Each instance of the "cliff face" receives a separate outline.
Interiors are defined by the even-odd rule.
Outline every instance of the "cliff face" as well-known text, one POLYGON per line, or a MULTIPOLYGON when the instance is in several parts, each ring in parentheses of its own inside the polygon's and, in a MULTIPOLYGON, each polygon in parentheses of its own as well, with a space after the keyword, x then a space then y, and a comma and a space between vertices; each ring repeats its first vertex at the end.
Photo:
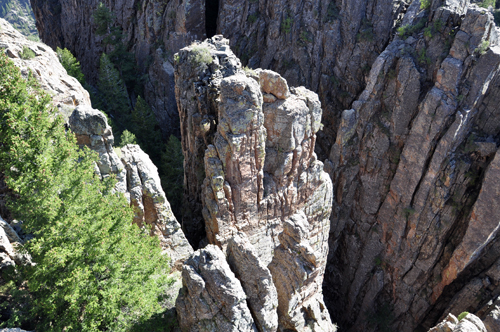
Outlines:
POLYGON ((364 91, 352 105, 352 109, 343 112, 335 144, 326 163, 333 182, 335 196, 330 235, 330 253, 324 289, 333 316, 352 331, 370 328, 370 319, 393 313, 387 321, 377 323, 399 331, 412 331, 420 325, 428 328, 449 311, 456 315, 463 311, 476 312, 491 299, 499 295, 498 254, 497 250, 498 210, 497 140, 498 130, 496 99, 498 95, 498 73, 500 61, 500 50, 492 15, 484 9, 457 2, 449 2, 440 7, 433 1, 431 11, 408 11, 402 23, 415 26, 422 19, 426 24, 422 31, 400 30, 400 34, 374 62, 364 91))
MULTIPOLYGON (((298 261, 287 256, 311 237, 326 237, 324 216, 328 213, 310 202, 325 202, 330 198, 317 196, 328 185, 316 163, 312 149, 316 150, 334 185, 328 258, 323 289, 332 320, 349 331, 399 330, 427 329, 444 319, 447 313, 474 312, 483 320, 500 292, 498 224, 498 152, 500 86, 498 32, 490 12, 465 0, 404 1, 267 1, 219 0, 217 31, 230 39, 229 45, 217 37, 206 44, 181 51, 174 68, 174 52, 205 34, 204 2, 142 1, 139 6, 131 2, 106 0, 105 4, 117 15, 116 20, 127 34, 128 46, 149 78, 145 90, 165 133, 177 130, 175 117, 178 108, 185 161, 185 209, 183 227, 193 246, 215 244, 221 247, 230 267, 217 265, 221 271, 232 270, 230 294, 252 294, 246 290, 244 273, 234 263, 243 251, 260 269, 249 273, 272 277, 277 295, 293 283, 273 280, 277 273, 291 275, 293 271, 309 271, 313 263, 305 255, 298 261), (239 58, 252 67, 272 68, 284 77, 263 70, 243 75, 239 58), (323 107, 323 130, 318 131, 313 119, 320 100, 323 107), (275 263, 273 256, 292 263, 286 271, 275 263), (312 225, 310 211, 320 223, 304 230, 304 218, 312 225), (289 89, 287 85, 303 85, 318 93, 319 98, 302 88, 289 89), (264 82, 281 87, 272 93, 264 82), (146 70, 147 57, 153 62, 146 70), (301 161, 310 160, 309 169, 301 161)), ((42 38, 52 46, 59 45, 70 48, 79 58, 88 77, 95 77, 102 37, 96 35, 91 15, 98 1, 76 3, 64 0, 32 1, 42 38)), ((212 247, 193 256, 183 271, 187 285, 199 285, 189 291, 221 304, 209 286, 217 282, 199 272, 218 254, 212 247)), ((253 302, 251 322, 244 309, 239 313, 248 328, 274 329, 275 318, 269 318, 271 325, 264 328, 257 312, 270 313, 275 299, 270 295, 270 302, 253 302)), ((281 322, 287 319, 285 302, 296 300, 285 295, 275 311, 281 322)), ((206 308, 207 321, 216 322, 218 310, 206 308)), ((308 243, 314 253, 327 249, 326 244, 308 243)), ((324 267, 315 266, 319 278, 310 283, 316 285, 322 277, 324 267)), ((183 303, 184 308, 199 308, 197 303, 183 303)))
POLYGON ((322 110, 316 94, 302 87, 289 89, 286 81, 278 74, 269 70, 242 71, 240 62, 228 48, 228 40, 217 35, 207 41, 184 48, 176 56, 176 88, 186 164, 187 191, 194 193, 192 202, 193 209, 201 209, 204 221, 192 228, 205 228, 208 243, 218 245, 199 250, 183 267, 183 278, 185 288, 179 297, 177 309, 182 327, 190 331, 209 330, 208 325, 218 326, 218 330, 231 331, 251 331, 256 327, 261 331, 289 330, 294 331, 335 331, 324 304, 321 288, 328 249, 327 237, 331 210, 332 192, 331 182, 314 152, 316 133, 320 127, 322 110), (219 299, 229 296, 226 291, 248 297, 248 307, 219 299), (221 270, 229 270, 223 282, 214 281, 211 273, 218 275, 222 273, 213 271, 212 264, 221 270), (222 310, 231 323, 225 328, 220 327, 218 314, 222 310), (219 248, 227 255, 227 262, 219 248))
POLYGON ((178 266, 192 253, 192 249, 185 237, 174 215, 161 187, 157 169, 146 154, 137 145, 128 145, 121 149, 113 149, 114 138, 112 131, 104 114, 98 110, 92 108, 90 103, 89 94, 76 79, 68 75, 60 63, 56 54, 47 45, 29 41, 4 20, 0 18, 0 46, 21 70, 25 76, 31 71, 40 84, 41 88, 46 91, 52 96, 53 104, 67 121, 68 125, 75 134, 80 145, 85 145, 99 153, 100 159, 96 166, 96 171, 102 178, 113 176, 117 178, 116 190, 125 194, 131 203, 136 207, 137 214, 134 221, 141 225, 145 223, 152 227, 151 232, 160 238, 161 245, 172 260, 172 265, 178 266), (24 46, 31 49, 36 56, 31 59, 22 59, 21 54, 24 46))

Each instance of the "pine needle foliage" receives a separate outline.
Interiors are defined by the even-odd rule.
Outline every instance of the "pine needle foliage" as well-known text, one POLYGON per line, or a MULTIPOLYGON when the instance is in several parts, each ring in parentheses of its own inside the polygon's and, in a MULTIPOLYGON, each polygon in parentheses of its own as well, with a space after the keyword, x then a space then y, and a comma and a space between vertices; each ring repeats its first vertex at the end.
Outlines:
POLYGON ((18 267, 14 280, 18 286, 18 291, 14 294, 19 300, 7 325, 17 325, 24 320, 35 320, 37 331, 125 331, 144 322, 161 311, 160 302, 167 286, 168 259, 161 255, 158 240, 132 224, 133 212, 123 196, 113 192, 114 180, 102 181, 94 174, 94 163, 98 158, 95 152, 78 148, 74 135, 64 129, 63 122, 50 105, 50 98, 38 89, 33 78, 24 79, 20 72, 6 56, 0 52, 0 171, 5 174, 5 181, 13 193, 8 202, 9 208, 14 217, 24 221, 25 230, 35 236, 23 246, 30 253, 35 264, 18 267))
POLYGON ((79 84, 85 85, 85 79, 84 75, 81 70, 80 64, 70 51, 66 48, 62 49, 58 47, 56 51, 60 62, 66 70, 69 75, 77 79, 81 83, 79 84))

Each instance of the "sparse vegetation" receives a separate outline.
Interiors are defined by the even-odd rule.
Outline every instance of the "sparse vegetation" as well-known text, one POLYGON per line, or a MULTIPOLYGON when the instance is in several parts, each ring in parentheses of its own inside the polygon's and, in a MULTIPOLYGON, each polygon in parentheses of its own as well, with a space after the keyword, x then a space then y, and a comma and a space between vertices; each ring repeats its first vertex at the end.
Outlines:
POLYGON ((23 60, 28 60, 32 59, 36 56, 35 52, 28 47, 27 46, 23 46, 23 48, 19 55, 23 60))
POLYGON ((430 65, 431 63, 431 59, 427 56, 427 52, 425 48, 422 48, 419 52, 418 58, 418 62, 421 64, 425 65, 430 65))
POLYGON ((489 8, 490 6, 494 8, 495 8, 496 2, 496 0, 485 0, 481 2, 480 1, 479 6, 485 8, 489 8))
POLYGON ((421 0, 420 7, 420 9, 424 10, 429 8, 431 6, 432 0, 421 0))
POLYGON ((198 66, 203 65, 208 65, 212 63, 213 61, 212 57, 209 50, 206 46, 204 46, 197 44, 199 45, 193 45, 192 47, 192 51, 190 54, 190 61, 194 64, 198 66))
POLYGON ((255 23, 257 20, 259 16, 258 12, 251 14, 248 16, 248 22, 253 23, 255 23))
POLYGON ((331 22, 340 18, 340 12, 334 0, 332 0, 328 5, 327 9, 327 13, 324 20, 326 22, 331 22))
POLYGON ((427 17, 423 17, 414 25, 407 24, 399 27, 397 30, 398 35, 404 39, 408 38, 410 36, 419 31, 425 26, 427 19, 427 17))
POLYGON ((285 33, 289 33, 291 30, 292 25, 293 21, 294 20, 290 17, 286 17, 282 22, 281 26, 281 30, 285 33))
POLYGON ((85 79, 80 67, 80 63, 77 60, 68 49, 62 49, 58 47, 56 51, 60 62, 66 70, 69 75, 76 78, 83 86, 85 83, 85 79))
POLYGON ((463 318, 464 318, 470 313, 466 311, 465 311, 461 313, 460 313, 457 318, 460 322, 463 318))
POLYGON ((485 40, 483 41, 482 41, 480 45, 475 49, 475 53, 479 54, 480 55, 484 55, 487 51, 489 49, 490 43, 489 41, 485 40))

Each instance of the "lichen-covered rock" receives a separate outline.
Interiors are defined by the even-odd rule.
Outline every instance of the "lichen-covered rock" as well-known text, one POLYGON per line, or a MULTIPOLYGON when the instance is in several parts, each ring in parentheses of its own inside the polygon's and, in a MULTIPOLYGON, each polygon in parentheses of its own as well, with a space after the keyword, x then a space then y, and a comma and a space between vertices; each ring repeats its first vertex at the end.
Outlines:
POLYGON ((195 252, 185 263, 182 270, 183 287, 177 298, 176 305, 180 326, 183 331, 196 332, 216 332, 220 331, 237 332, 257 332, 252 316, 246 302, 246 296, 241 284, 229 267, 224 255, 218 247, 212 245, 208 246, 195 252))
POLYGON ((262 330, 274 330, 276 311, 272 297, 263 302, 256 289, 262 289, 265 297, 276 286, 278 302, 278 330, 295 329, 299 331, 309 328, 313 331, 335 331, 324 304, 321 288, 328 249, 327 240, 332 193, 331 182, 314 152, 316 136, 321 124, 321 105, 316 94, 302 87, 289 89, 285 80, 277 74, 269 71, 244 72, 234 55, 227 46, 227 41, 216 35, 213 39, 180 50, 176 67, 177 96, 180 113, 184 155, 186 159, 185 177, 188 181, 188 189, 190 204, 202 213, 208 242, 220 246, 227 255, 232 267, 247 293, 249 305, 257 321, 257 327, 262 330), (299 241, 299 247, 307 248, 307 257, 314 260, 314 268, 297 266, 312 273, 288 273, 283 279, 278 276, 290 263, 290 256, 277 254, 281 249, 279 236, 283 233, 286 220, 296 215, 301 215, 303 237, 299 241), (245 260, 253 261, 256 275, 268 276, 267 267, 271 271, 272 279, 263 284, 252 276, 251 268, 242 268, 234 256, 241 253, 241 244, 246 248, 245 260), (203 49, 213 62, 192 62, 203 49), (244 245, 235 235, 241 233, 247 238, 244 245), (201 170, 205 175, 202 185, 199 177, 201 170), (204 167, 197 162, 203 158, 204 167), (267 93, 275 98, 264 97, 267 93), (286 288, 283 283, 294 286, 286 288))

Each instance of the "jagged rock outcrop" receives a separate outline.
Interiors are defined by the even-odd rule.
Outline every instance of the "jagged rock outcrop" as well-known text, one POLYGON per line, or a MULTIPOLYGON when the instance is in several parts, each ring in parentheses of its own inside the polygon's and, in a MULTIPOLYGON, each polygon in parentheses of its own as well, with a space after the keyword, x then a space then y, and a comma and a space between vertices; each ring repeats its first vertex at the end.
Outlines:
POLYGON ((159 237, 162 247, 172 260, 172 265, 179 267, 186 258, 192 253, 192 249, 181 230, 161 187, 157 169, 146 154, 137 146, 126 146, 122 150, 113 148, 114 139, 112 131, 104 114, 98 110, 92 108, 88 93, 75 78, 69 76, 59 62, 56 54, 50 48, 43 44, 29 41, 2 19, 0 19, 0 46, 26 76, 31 72, 40 83, 41 88, 48 92, 52 97, 53 102, 67 121, 68 125, 75 134, 79 145, 84 145, 99 153, 99 160, 96 166, 96 171, 102 178, 113 176, 117 178, 116 190, 123 193, 136 208, 136 222, 140 224, 144 222, 152 226, 151 232, 159 237), (35 55, 34 59, 23 59, 19 56, 25 46, 34 51, 35 55))
MULTIPOLYGON (((324 304, 321 288, 327 255, 327 238, 332 197, 331 182, 314 152, 315 136, 321 125, 321 106, 316 94, 302 87, 289 89, 286 80, 276 73, 267 70, 243 71, 240 62, 229 49, 227 40, 218 35, 201 43, 196 43, 181 50, 176 56, 176 90, 181 122, 187 181, 186 193, 196 193, 189 197, 191 206, 202 211, 204 222, 190 227, 205 227, 208 242, 219 246, 226 254, 231 266, 246 292, 248 305, 260 331, 336 331, 324 304), (201 182, 201 171, 205 176, 201 182)), ((192 331, 200 329, 196 322, 185 327, 192 331)), ((184 310, 178 307, 178 315, 185 315, 184 310)))
POLYGON ((317 150, 322 156, 326 156, 335 140, 340 112, 349 105, 362 90, 365 84, 365 76, 369 73, 371 65, 390 40, 394 25, 411 4, 420 5, 420 1, 394 1, 390 0, 378 1, 338 1, 334 0, 292 1, 274 0, 268 1, 220 0, 217 32, 229 39, 233 50, 250 67, 271 69, 282 74, 292 86, 303 85, 318 93, 324 110, 323 121, 325 128, 319 133, 317 150))
POLYGON ((487 330, 484 325, 478 317, 474 315, 469 313, 464 316, 460 321, 452 314, 448 314, 445 320, 429 330, 428 332, 491 332, 496 330, 487 330))
POLYGON ((408 11, 397 36, 374 62, 364 91, 352 105, 352 109, 343 112, 335 144, 326 163, 336 193, 331 223, 329 262, 324 287, 331 314, 349 331, 371 331, 378 327, 401 331, 414 331, 419 325, 427 329, 444 318, 444 313, 476 312, 487 302, 499 294, 497 234, 498 222, 496 206, 498 201, 497 146, 498 125, 493 120, 498 112, 492 102, 498 95, 500 51, 492 15, 487 10, 460 2, 443 2, 433 1, 429 10, 408 11))
POLYGON ((183 331, 219 331, 238 332, 257 331, 252 317, 245 301, 246 297, 240 282, 231 270, 222 251, 217 246, 209 245, 205 248, 196 251, 185 263, 182 270, 183 287, 177 299, 176 304, 180 326, 183 331))

